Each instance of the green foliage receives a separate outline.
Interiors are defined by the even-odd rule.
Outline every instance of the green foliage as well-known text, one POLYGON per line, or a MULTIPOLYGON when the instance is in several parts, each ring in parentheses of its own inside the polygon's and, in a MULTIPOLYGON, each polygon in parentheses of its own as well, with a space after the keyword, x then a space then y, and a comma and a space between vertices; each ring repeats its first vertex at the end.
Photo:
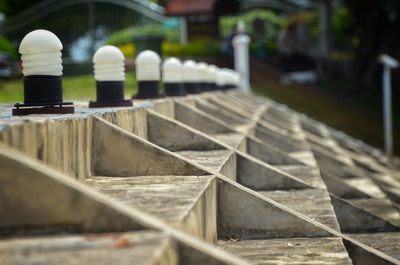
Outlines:
MULTIPOLYGON (((189 44, 182 44, 174 42, 162 42, 162 54, 165 56, 186 57, 187 56, 213 56, 218 55, 219 51, 219 43, 215 41, 205 39, 207 40, 200 40, 188 43, 189 44)), ((126 58, 133 58, 136 52, 136 48, 133 42, 117 46, 123 53, 126 58)))
POLYGON ((17 54, 16 48, 14 46, 11 41, 9 41, 6 37, 0 36, 0 52, 4 52, 10 55, 15 58, 16 58, 17 54))
POLYGON ((340 7, 333 9, 332 20, 332 24, 333 44, 335 47, 342 48, 349 48, 353 47, 356 41, 355 38, 355 33, 354 22, 353 17, 348 8, 344 6, 340 6, 340 7))
POLYGON ((241 15, 236 16, 232 16, 222 17, 220 21, 220 29, 221 35, 225 38, 230 35, 234 26, 240 21, 244 21, 246 24, 246 32, 253 38, 256 34, 252 26, 254 19, 260 19, 264 22, 265 26, 265 31, 264 38, 267 40, 276 39, 279 33, 280 28, 284 25, 284 19, 280 16, 273 12, 274 11, 257 9, 252 11, 251 11, 241 15))
POLYGON ((2 12, 6 14, 6 16, 10 17, 17 14, 30 7, 38 3, 38 1, 36 0, 1 0, 0 3, 0 12, 2 12))
POLYGON ((184 57, 187 56, 213 56, 219 54, 219 43, 216 41, 205 39, 201 39, 203 40, 198 40, 190 42, 184 45, 178 43, 168 42, 163 42, 162 47, 163 55, 168 56, 184 57))
MULTIPOLYGON (((355 36, 355 30, 353 17, 348 8, 343 5, 339 5, 332 9, 331 25, 332 27, 332 44, 335 49, 343 50, 347 51, 354 47, 357 40, 355 36)), ((311 18, 310 23, 310 28, 311 36, 314 42, 317 42, 319 37, 320 32, 319 23, 319 16, 318 12, 313 12, 312 20, 311 18)))
POLYGON ((235 16, 222 17, 219 26, 222 38, 227 38, 231 34, 234 27, 240 21, 244 21, 246 25, 246 31, 250 36, 252 40, 252 43, 250 47, 250 51, 254 54, 265 53, 260 50, 265 50, 268 54, 273 54, 277 52, 277 41, 280 30, 284 24, 284 19, 272 11, 260 9, 260 10, 257 9, 241 15, 235 16), (256 21, 256 20, 264 22, 263 23, 264 32, 262 34, 258 33, 254 26, 256 21))
POLYGON ((168 56, 208 56, 217 55, 219 52, 219 42, 209 39, 203 39, 190 42, 187 44, 183 45, 179 43, 179 30, 177 29, 164 28, 159 24, 149 24, 151 25, 131 27, 115 32, 108 39, 106 43, 118 46, 127 58, 132 57, 135 53, 136 49, 132 39, 136 36, 153 35, 159 35, 164 36, 165 39, 162 46, 163 55, 168 56))
POLYGON ((135 36, 152 35, 159 35, 164 36, 166 41, 175 42, 179 42, 179 30, 177 29, 164 28, 161 24, 149 24, 149 25, 129 27, 113 33, 110 36, 106 42, 112 45, 121 45, 126 44, 131 42, 135 36))

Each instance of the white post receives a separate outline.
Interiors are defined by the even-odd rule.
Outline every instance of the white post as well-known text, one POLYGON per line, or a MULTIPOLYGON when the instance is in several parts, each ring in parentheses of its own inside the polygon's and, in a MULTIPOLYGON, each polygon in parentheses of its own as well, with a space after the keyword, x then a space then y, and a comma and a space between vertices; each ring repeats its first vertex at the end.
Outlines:
POLYGON ((383 98, 384 132, 384 144, 385 152, 388 157, 392 157, 393 153, 393 144, 392 121, 392 107, 391 84, 391 69, 399 67, 399 62, 387 55, 383 54, 379 58, 380 62, 383 64, 384 68, 382 81, 383 83, 383 98))
POLYGON ((180 44, 187 44, 188 40, 187 24, 187 20, 185 16, 182 16, 180 20, 180 44))
POLYGON ((234 48, 234 57, 235 69, 240 75, 241 82, 240 89, 244 91, 249 91, 250 87, 250 83, 249 80, 250 76, 249 67, 249 48, 250 38, 248 35, 244 34, 240 34, 236 36, 232 39, 232 44, 234 48))
POLYGON ((331 46, 331 0, 321 0, 319 3, 320 7, 319 12, 319 20, 320 34, 319 38, 320 54, 323 59, 327 59, 329 57, 331 46))

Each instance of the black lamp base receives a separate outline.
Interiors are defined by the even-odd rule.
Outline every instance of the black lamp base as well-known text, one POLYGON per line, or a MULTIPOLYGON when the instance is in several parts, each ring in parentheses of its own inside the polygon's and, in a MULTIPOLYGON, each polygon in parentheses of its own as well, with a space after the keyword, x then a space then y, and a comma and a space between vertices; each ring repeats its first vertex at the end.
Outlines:
POLYGON ((132 97, 132 99, 153 99, 162 98, 166 97, 163 94, 159 93, 159 81, 138 81, 138 90, 137 94, 132 97))
POLYGON ((169 97, 175 97, 186 96, 186 93, 183 87, 182 83, 171 83, 165 82, 164 85, 164 91, 166 96, 169 97))
POLYGON ((104 101, 103 102, 97 101, 90 101, 89 104, 89 108, 101 108, 120 107, 129 107, 133 106, 133 104, 131 100, 124 100, 122 101, 117 101, 111 102, 113 101, 108 102, 104 101))
POLYGON ((28 103, 22 104, 18 103, 13 106, 16 107, 12 109, 12 115, 15 116, 23 116, 33 114, 70 114, 75 112, 75 109, 72 102, 60 102, 58 103, 52 103, 51 105, 47 104, 33 103, 28 103))
POLYGON ((154 99, 165 98, 165 95, 161 94, 153 95, 142 95, 138 93, 139 94, 137 94, 133 96, 132 95, 132 99, 137 99, 141 100, 150 99, 154 99))

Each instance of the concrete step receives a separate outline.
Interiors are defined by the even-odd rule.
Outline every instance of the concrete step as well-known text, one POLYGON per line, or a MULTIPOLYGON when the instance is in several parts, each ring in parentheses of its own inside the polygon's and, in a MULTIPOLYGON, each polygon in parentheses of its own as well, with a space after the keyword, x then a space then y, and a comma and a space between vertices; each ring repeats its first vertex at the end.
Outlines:
POLYGON ((256 137, 265 142, 285 152, 290 153, 298 151, 303 151, 307 150, 307 148, 303 141, 297 140, 299 139, 294 139, 286 135, 280 134, 264 127, 262 128, 258 127, 255 132, 255 137, 256 137))
POLYGON ((248 260, 253 264, 291 264, 289 265, 298 264, 336 264, 351 265, 352 263, 344 246, 341 239, 337 238, 322 237, 320 238, 296 238, 274 239, 263 240, 229 241, 218 241, 218 247, 248 260))
POLYGON ((191 161, 199 164, 210 170, 218 170, 226 159, 227 159, 231 151, 227 150, 213 150, 209 151, 181 151, 173 152, 176 154, 184 157, 190 160, 191 161))
POLYGON ((198 109, 194 106, 186 103, 180 102, 174 102, 175 117, 174 118, 178 121, 183 123, 193 128, 207 134, 235 133, 235 130, 230 126, 222 121, 211 115, 209 115, 205 112, 198 109))
POLYGON ((274 166, 277 168, 289 174, 294 176, 299 179, 300 179, 311 186, 315 188, 326 189, 326 185, 321 177, 319 169, 316 167, 305 166, 299 165, 286 165, 282 166, 274 166))
POLYGON ((228 100, 221 100, 221 98, 207 98, 207 102, 213 105, 229 112, 233 113, 239 117, 244 120, 251 118, 256 114, 256 108, 250 108, 236 101, 227 99, 228 100))
POLYGON ((250 155, 254 157, 271 165, 277 166, 284 165, 306 165, 299 160, 289 156, 288 154, 273 146, 264 142, 259 139, 249 135, 246 139, 246 152, 250 155))
POLYGON ((286 206, 291 209, 312 219, 316 221, 334 229, 340 231, 339 225, 336 218, 335 212, 331 204, 330 197, 326 190, 320 189, 300 189, 298 190, 288 190, 266 191, 259 191, 259 193, 267 197, 272 199, 277 202, 286 206))
POLYGON ((105 177, 95 176, 84 180, 84 183, 124 203, 136 207, 161 219, 175 227, 183 230, 197 237, 213 242, 216 236, 216 185, 214 176, 146 176, 124 177, 105 177))
POLYGON ((198 99, 197 101, 196 99, 196 107, 201 110, 210 115, 215 117, 220 120, 228 124, 235 125, 245 124, 245 123, 249 122, 248 120, 219 106, 217 106, 207 101, 202 99, 198 99))
POLYGON ((54 236, 0 240, 0 264, 17 264, 21 265, 36 264, 63 264, 67 265, 86 264, 93 264, 104 265, 108 264, 125 265, 134 263, 137 264, 153 264, 174 265, 178 264, 178 258, 174 241, 169 236, 162 232, 144 231, 140 231, 131 233, 86 234, 82 235, 54 236))
POLYGON ((356 234, 352 233, 347 235, 363 243, 381 251, 399 260, 400 264, 400 232, 386 232, 382 233, 374 233, 356 234))
POLYGON ((317 167, 317 163, 314 156, 312 152, 308 150, 304 150, 306 151, 297 151, 289 153, 289 154, 291 157, 299 160, 305 164, 310 166, 313 167, 317 167))
POLYGON ((226 133, 222 134, 211 134, 210 136, 233 148, 237 148, 239 145, 243 140, 245 136, 243 134, 239 133, 226 133))
POLYGON ((352 202, 352 203, 368 212, 373 214, 379 217, 384 220, 389 221, 392 223, 397 224, 400 228, 400 215, 399 210, 394 207, 393 206, 390 200, 384 199, 367 198, 365 199, 352 199, 348 201, 352 202))
POLYGON ((280 128, 289 130, 293 132, 294 131, 296 131, 300 129, 300 126, 294 121, 289 122, 278 117, 272 115, 268 115, 268 111, 267 109, 267 113, 263 115, 262 115, 260 120, 264 122, 264 123, 273 124, 278 127, 280 128))
POLYGON ((356 188, 363 191, 373 198, 376 198, 385 199, 386 197, 385 193, 370 179, 369 179, 365 177, 363 178, 356 178, 348 179, 344 180, 345 183, 354 188, 356 188))

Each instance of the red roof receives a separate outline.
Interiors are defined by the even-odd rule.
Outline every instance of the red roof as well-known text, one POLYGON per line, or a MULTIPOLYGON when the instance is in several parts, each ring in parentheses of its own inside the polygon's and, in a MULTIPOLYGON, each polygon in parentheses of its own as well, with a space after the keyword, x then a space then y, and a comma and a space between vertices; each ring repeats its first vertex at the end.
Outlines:
POLYGON ((209 13, 213 12, 215 0, 169 0, 166 5, 166 9, 165 9, 167 17, 168 16, 177 16, 193 14, 200 14, 209 13))

